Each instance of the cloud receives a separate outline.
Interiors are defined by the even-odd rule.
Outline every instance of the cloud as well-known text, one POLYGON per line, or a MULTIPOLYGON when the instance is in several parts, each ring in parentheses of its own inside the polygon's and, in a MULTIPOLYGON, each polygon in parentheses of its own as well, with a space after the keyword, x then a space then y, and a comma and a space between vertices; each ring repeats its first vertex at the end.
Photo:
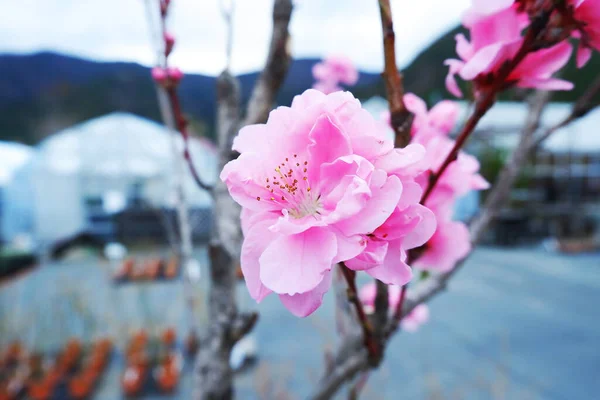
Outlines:
MULTIPOLYGON (((1 52, 29 52, 43 50, 59 51, 79 56, 104 60, 126 60, 151 65, 155 59, 145 6, 151 2, 156 15, 157 0, 58 0, 52 1, 22 0, 5 4, 0 18, 1 52)), ((292 50, 295 57, 321 57, 335 53, 348 55, 363 70, 380 71, 383 63, 380 22, 376 0, 297 0, 290 28, 292 35, 292 50)), ((174 0, 168 28, 177 36, 177 43, 171 62, 185 71, 218 74, 225 65, 225 26, 219 10, 219 0, 174 0)), ((458 23, 460 16, 471 0, 422 0, 416 1, 394 0, 393 5, 398 63, 404 65, 429 43, 458 23)), ((271 9, 273 0, 236 0, 234 20, 234 44, 232 68, 236 73, 256 70, 264 64, 271 28, 271 9)))

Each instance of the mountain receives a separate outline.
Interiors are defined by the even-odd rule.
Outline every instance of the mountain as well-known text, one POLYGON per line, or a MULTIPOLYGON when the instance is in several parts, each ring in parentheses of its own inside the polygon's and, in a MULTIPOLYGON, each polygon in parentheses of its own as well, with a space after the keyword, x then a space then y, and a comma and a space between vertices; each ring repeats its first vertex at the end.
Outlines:
MULTIPOLYGON (((44 52, 30 55, 0 55, 0 140, 10 140, 33 144, 50 134, 76 123, 114 111, 125 111, 159 121, 159 113, 153 84, 148 68, 135 63, 113 62, 97 62, 54 53, 44 52)), ((431 104, 443 98, 451 98, 444 85, 447 68, 443 65, 444 59, 456 57, 454 36, 463 30, 460 26, 446 33, 419 54, 404 71, 405 90, 415 93, 424 98, 431 104)), ((185 76, 180 86, 180 94, 185 113, 190 117, 197 128, 205 128, 205 134, 212 138, 215 112, 215 77, 191 74, 185 76)), ((290 104, 293 96, 312 86, 313 80, 311 70, 317 59, 300 59, 293 61, 277 100, 278 104, 290 104)), ((600 56, 596 52, 585 69, 577 70, 573 59, 563 72, 563 78, 575 82, 575 90, 568 92, 557 92, 553 99, 559 101, 575 101, 591 83, 600 67, 600 56)), ((375 95, 385 96, 385 87, 380 75, 361 72, 359 83, 351 89, 358 98, 365 99, 375 95)), ((242 100, 247 102, 258 73, 239 75, 242 88, 242 100)), ((522 91, 510 91, 503 95, 504 99, 522 95, 522 91)))
MULTIPOLYGON (((73 124, 114 111, 125 111, 156 120, 160 117, 153 85, 148 68, 135 63, 111 62, 97 62, 54 53, 45 52, 29 55, 0 55, 0 140, 10 140, 33 144, 50 134, 73 124)), ((190 74, 183 78, 180 88, 180 95, 185 113, 195 121, 207 125, 209 134, 214 123, 215 109, 215 77, 190 74)), ((279 104, 289 104, 294 96, 310 87, 313 82, 311 70, 317 59, 294 60, 277 99, 279 104)), ((246 103, 259 73, 239 75, 242 89, 242 101, 246 103)), ((372 87, 380 78, 378 74, 361 73, 357 88, 372 87)))

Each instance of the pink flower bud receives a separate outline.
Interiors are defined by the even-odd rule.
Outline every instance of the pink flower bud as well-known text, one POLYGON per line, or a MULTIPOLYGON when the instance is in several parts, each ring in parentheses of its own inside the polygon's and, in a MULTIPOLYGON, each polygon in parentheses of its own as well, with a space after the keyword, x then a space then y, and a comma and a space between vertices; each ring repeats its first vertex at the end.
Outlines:
POLYGON ((169 4, 170 6, 170 0, 160 0, 160 8, 161 14, 163 17, 167 15, 169 4))
POLYGON ((171 53, 175 43, 175 37, 171 34, 169 32, 165 32, 164 34, 165 52, 165 56, 167 56, 171 53))
POLYGON ((170 67, 172 68, 168 68, 167 73, 169 78, 172 83, 177 84, 180 82, 184 75, 182 71, 179 69, 175 67, 170 67))
POLYGON ((163 84, 166 82, 167 78, 167 73, 163 68, 159 67, 154 67, 151 72, 152 76, 156 83, 163 84))

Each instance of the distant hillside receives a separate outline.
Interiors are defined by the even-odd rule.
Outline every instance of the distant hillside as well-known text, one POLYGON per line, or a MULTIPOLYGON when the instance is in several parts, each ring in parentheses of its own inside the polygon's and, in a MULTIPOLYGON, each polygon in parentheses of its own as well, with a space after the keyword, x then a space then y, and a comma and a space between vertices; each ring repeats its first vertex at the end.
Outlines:
MULTIPOLYGON (((78 122, 114 111, 126 111, 155 120, 159 119, 156 97, 148 68, 135 63, 109 62, 97 62, 46 52, 30 55, 0 55, 0 140, 11 140, 32 144, 50 134, 78 122)), ((454 36, 463 29, 458 27, 445 34, 418 55, 404 71, 406 90, 418 94, 432 103, 443 98, 451 98, 444 85, 447 68, 443 65, 444 59, 456 57, 454 36)), ((186 75, 180 89, 184 111, 193 119, 208 126, 207 135, 212 136, 215 112, 215 77, 199 75, 186 75)), ((291 68, 277 100, 279 104, 290 104, 292 97, 310 87, 313 82, 311 68, 319 60, 313 59, 293 60, 291 68)), ((564 72, 563 77, 575 83, 576 89, 570 92, 558 92, 553 99, 560 101, 574 101, 591 82, 600 69, 600 57, 596 52, 590 62, 583 70, 577 70, 572 62, 564 72)), ((385 96, 385 88, 379 74, 361 73, 359 83, 352 90, 357 97, 365 99, 375 95, 385 96)), ((240 75, 244 101, 247 101, 258 73, 240 75)), ((507 93, 504 97, 510 98, 515 93, 507 93)))
MULTIPOLYGON (((136 63, 96 62, 48 52, 29 55, 0 55, 0 140, 13 140, 33 144, 46 136, 72 124, 114 111, 125 111, 156 120, 160 117, 149 69, 136 63)), ((184 111, 194 119, 212 127, 215 114, 215 77, 200 75, 185 75, 180 90, 184 111)), ((294 60, 278 99, 279 104, 290 104, 292 97, 310 87, 313 82, 311 70, 317 59, 294 60)), ((248 100, 258 73, 240 75, 243 102, 248 100)), ((361 73, 357 87, 372 87, 380 78, 378 74, 361 73)))
MULTIPOLYGON (((444 60, 457 57, 455 50, 455 35, 461 32, 465 33, 465 29, 459 26, 445 34, 418 55, 404 71, 405 83, 406 90, 413 92, 433 103, 443 98, 454 98, 446 91, 444 81, 448 70, 443 64, 444 60)), ((576 100, 591 83, 600 71, 600 56, 596 51, 587 66, 580 70, 575 67, 574 56, 563 72, 562 78, 575 83, 575 89, 567 92, 556 92, 553 98, 554 101, 561 101, 570 102, 576 100)), ((512 97, 515 93, 508 92, 502 97, 506 98, 512 97)))

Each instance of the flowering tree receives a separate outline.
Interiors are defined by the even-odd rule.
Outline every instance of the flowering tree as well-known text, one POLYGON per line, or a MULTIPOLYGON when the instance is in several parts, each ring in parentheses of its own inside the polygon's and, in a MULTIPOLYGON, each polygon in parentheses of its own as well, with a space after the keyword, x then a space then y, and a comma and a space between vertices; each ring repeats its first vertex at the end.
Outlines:
MULTIPOLYGON (((346 382, 381 365, 390 337, 399 330, 414 331, 430 317, 425 301, 441 291, 472 251, 487 226, 498 212, 527 157, 554 130, 585 114, 593 106, 591 99, 600 89, 598 80, 574 106, 571 116, 555 127, 540 133, 539 122, 543 108, 550 98, 549 90, 571 90, 572 83, 553 77, 571 58, 573 40, 577 42, 577 66, 583 67, 600 44, 600 0, 475 0, 462 21, 470 36, 456 35, 456 59, 448 59, 447 91, 459 97, 464 95, 456 77, 468 83, 474 98, 474 108, 454 140, 449 136, 456 128, 458 109, 453 101, 442 101, 428 110, 424 100, 403 90, 403 79, 395 63, 392 11, 389 0, 379 0, 385 59, 384 75, 390 112, 377 121, 351 93, 340 89, 357 82, 358 73, 345 57, 332 57, 314 67, 315 87, 295 97, 291 105, 271 110, 290 61, 286 45, 289 38, 288 25, 292 12, 292 0, 274 0, 273 30, 268 58, 242 118, 238 83, 226 68, 218 79, 218 112, 217 125, 222 179, 210 190, 215 200, 215 224, 210 245, 211 290, 209 302, 210 322, 196 361, 196 399, 229 398, 233 397, 232 375, 228 362, 232 346, 253 327, 258 315, 238 313, 234 295, 234 269, 239 260, 249 294, 258 302, 270 295, 277 295, 284 307, 300 318, 318 310, 324 296, 339 279, 345 284, 353 312, 346 316, 358 329, 344 336, 339 350, 312 394, 315 399, 331 398, 346 382), (456 199, 472 191, 491 187, 478 173, 479 161, 461 148, 501 93, 513 87, 537 89, 531 96, 529 117, 522 130, 520 140, 490 192, 479 216, 468 226, 451 218, 456 199), (374 281, 358 291, 356 273, 368 274, 374 281)), ((181 74, 165 64, 152 73, 159 86, 165 89, 178 131, 188 140, 176 93, 181 74)), ((163 29, 165 59, 173 48, 174 38, 163 29)), ((163 25, 170 1, 159 1, 163 25)), ((230 9, 225 7, 224 15, 231 24, 230 9)))

